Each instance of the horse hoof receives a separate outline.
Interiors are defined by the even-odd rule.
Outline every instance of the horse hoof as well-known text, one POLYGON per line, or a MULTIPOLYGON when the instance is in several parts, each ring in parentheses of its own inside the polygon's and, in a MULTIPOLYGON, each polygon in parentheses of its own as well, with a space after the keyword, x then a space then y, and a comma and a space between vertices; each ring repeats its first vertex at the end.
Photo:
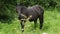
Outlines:
POLYGON ((24 32, 24 29, 22 29, 22 32, 24 32))

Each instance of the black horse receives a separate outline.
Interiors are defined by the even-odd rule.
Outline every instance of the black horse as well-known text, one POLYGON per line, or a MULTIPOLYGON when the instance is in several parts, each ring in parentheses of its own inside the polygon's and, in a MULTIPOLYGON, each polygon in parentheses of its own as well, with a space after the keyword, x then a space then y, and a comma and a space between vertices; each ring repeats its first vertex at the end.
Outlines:
POLYGON ((33 6, 31 7, 27 7, 22 5, 18 5, 17 4, 16 9, 18 13, 18 17, 19 15, 18 19, 22 21, 20 22, 21 24, 22 31, 24 31, 24 23, 25 23, 27 19, 31 22, 32 21, 34 21, 34 27, 36 28, 37 19, 39 18, 40 24, 40 29, 42 29, 43 23, 44 17, 43 19, 44 13, 44 11, 42 7, 38 5, 33 6))

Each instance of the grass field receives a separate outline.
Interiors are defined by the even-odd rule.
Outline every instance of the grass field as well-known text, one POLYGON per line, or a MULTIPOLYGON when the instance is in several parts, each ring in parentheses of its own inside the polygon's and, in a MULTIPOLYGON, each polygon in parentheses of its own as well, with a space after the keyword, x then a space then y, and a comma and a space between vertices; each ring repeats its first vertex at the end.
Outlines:
POLYGON ((37 25, 36 30, 32 27, 34 27, 34 23, 32 22, 27 21, 25 24, 25 31, 22 33, 21 30, 20 24, 18 20, 17 19, 13 21, 12 22, 11 24, 5 23, 1 23, 0 21, 0 34, 56 34, 60 34, 60 13, 56 10, 52 10, 54 11, 45 11, 44 16, 44 25, 42 30, 39 29, 39 21, 37 20, 38 21, 37 25))

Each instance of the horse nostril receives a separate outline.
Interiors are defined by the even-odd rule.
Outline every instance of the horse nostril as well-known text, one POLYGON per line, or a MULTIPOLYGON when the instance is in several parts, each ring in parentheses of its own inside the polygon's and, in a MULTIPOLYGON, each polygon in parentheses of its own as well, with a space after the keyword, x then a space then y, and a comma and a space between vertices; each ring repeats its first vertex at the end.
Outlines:
POLYGON ((21 21, 25 21, 27 19, 21 19, 21 21))
POLYGON ((21 19, 22 22, 26 22, 26 19, 21 19))

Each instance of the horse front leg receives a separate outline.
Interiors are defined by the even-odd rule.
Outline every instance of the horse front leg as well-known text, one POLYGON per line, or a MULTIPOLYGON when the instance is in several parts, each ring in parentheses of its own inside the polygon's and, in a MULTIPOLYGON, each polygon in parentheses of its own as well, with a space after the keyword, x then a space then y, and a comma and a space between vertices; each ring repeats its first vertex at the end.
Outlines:
POLYGON ((37 20, 38 19, 34 20, 34 28, 36 29, 37 20))
POLYGON ((43 16, 42 14, 39 18, 40 24, 40 29, 42 29, 43 25, 43 16))
POLYGON ((26 22, 22 21, 21 22, 21 27, 23 33, 24 31, 24 23, 26 22))

